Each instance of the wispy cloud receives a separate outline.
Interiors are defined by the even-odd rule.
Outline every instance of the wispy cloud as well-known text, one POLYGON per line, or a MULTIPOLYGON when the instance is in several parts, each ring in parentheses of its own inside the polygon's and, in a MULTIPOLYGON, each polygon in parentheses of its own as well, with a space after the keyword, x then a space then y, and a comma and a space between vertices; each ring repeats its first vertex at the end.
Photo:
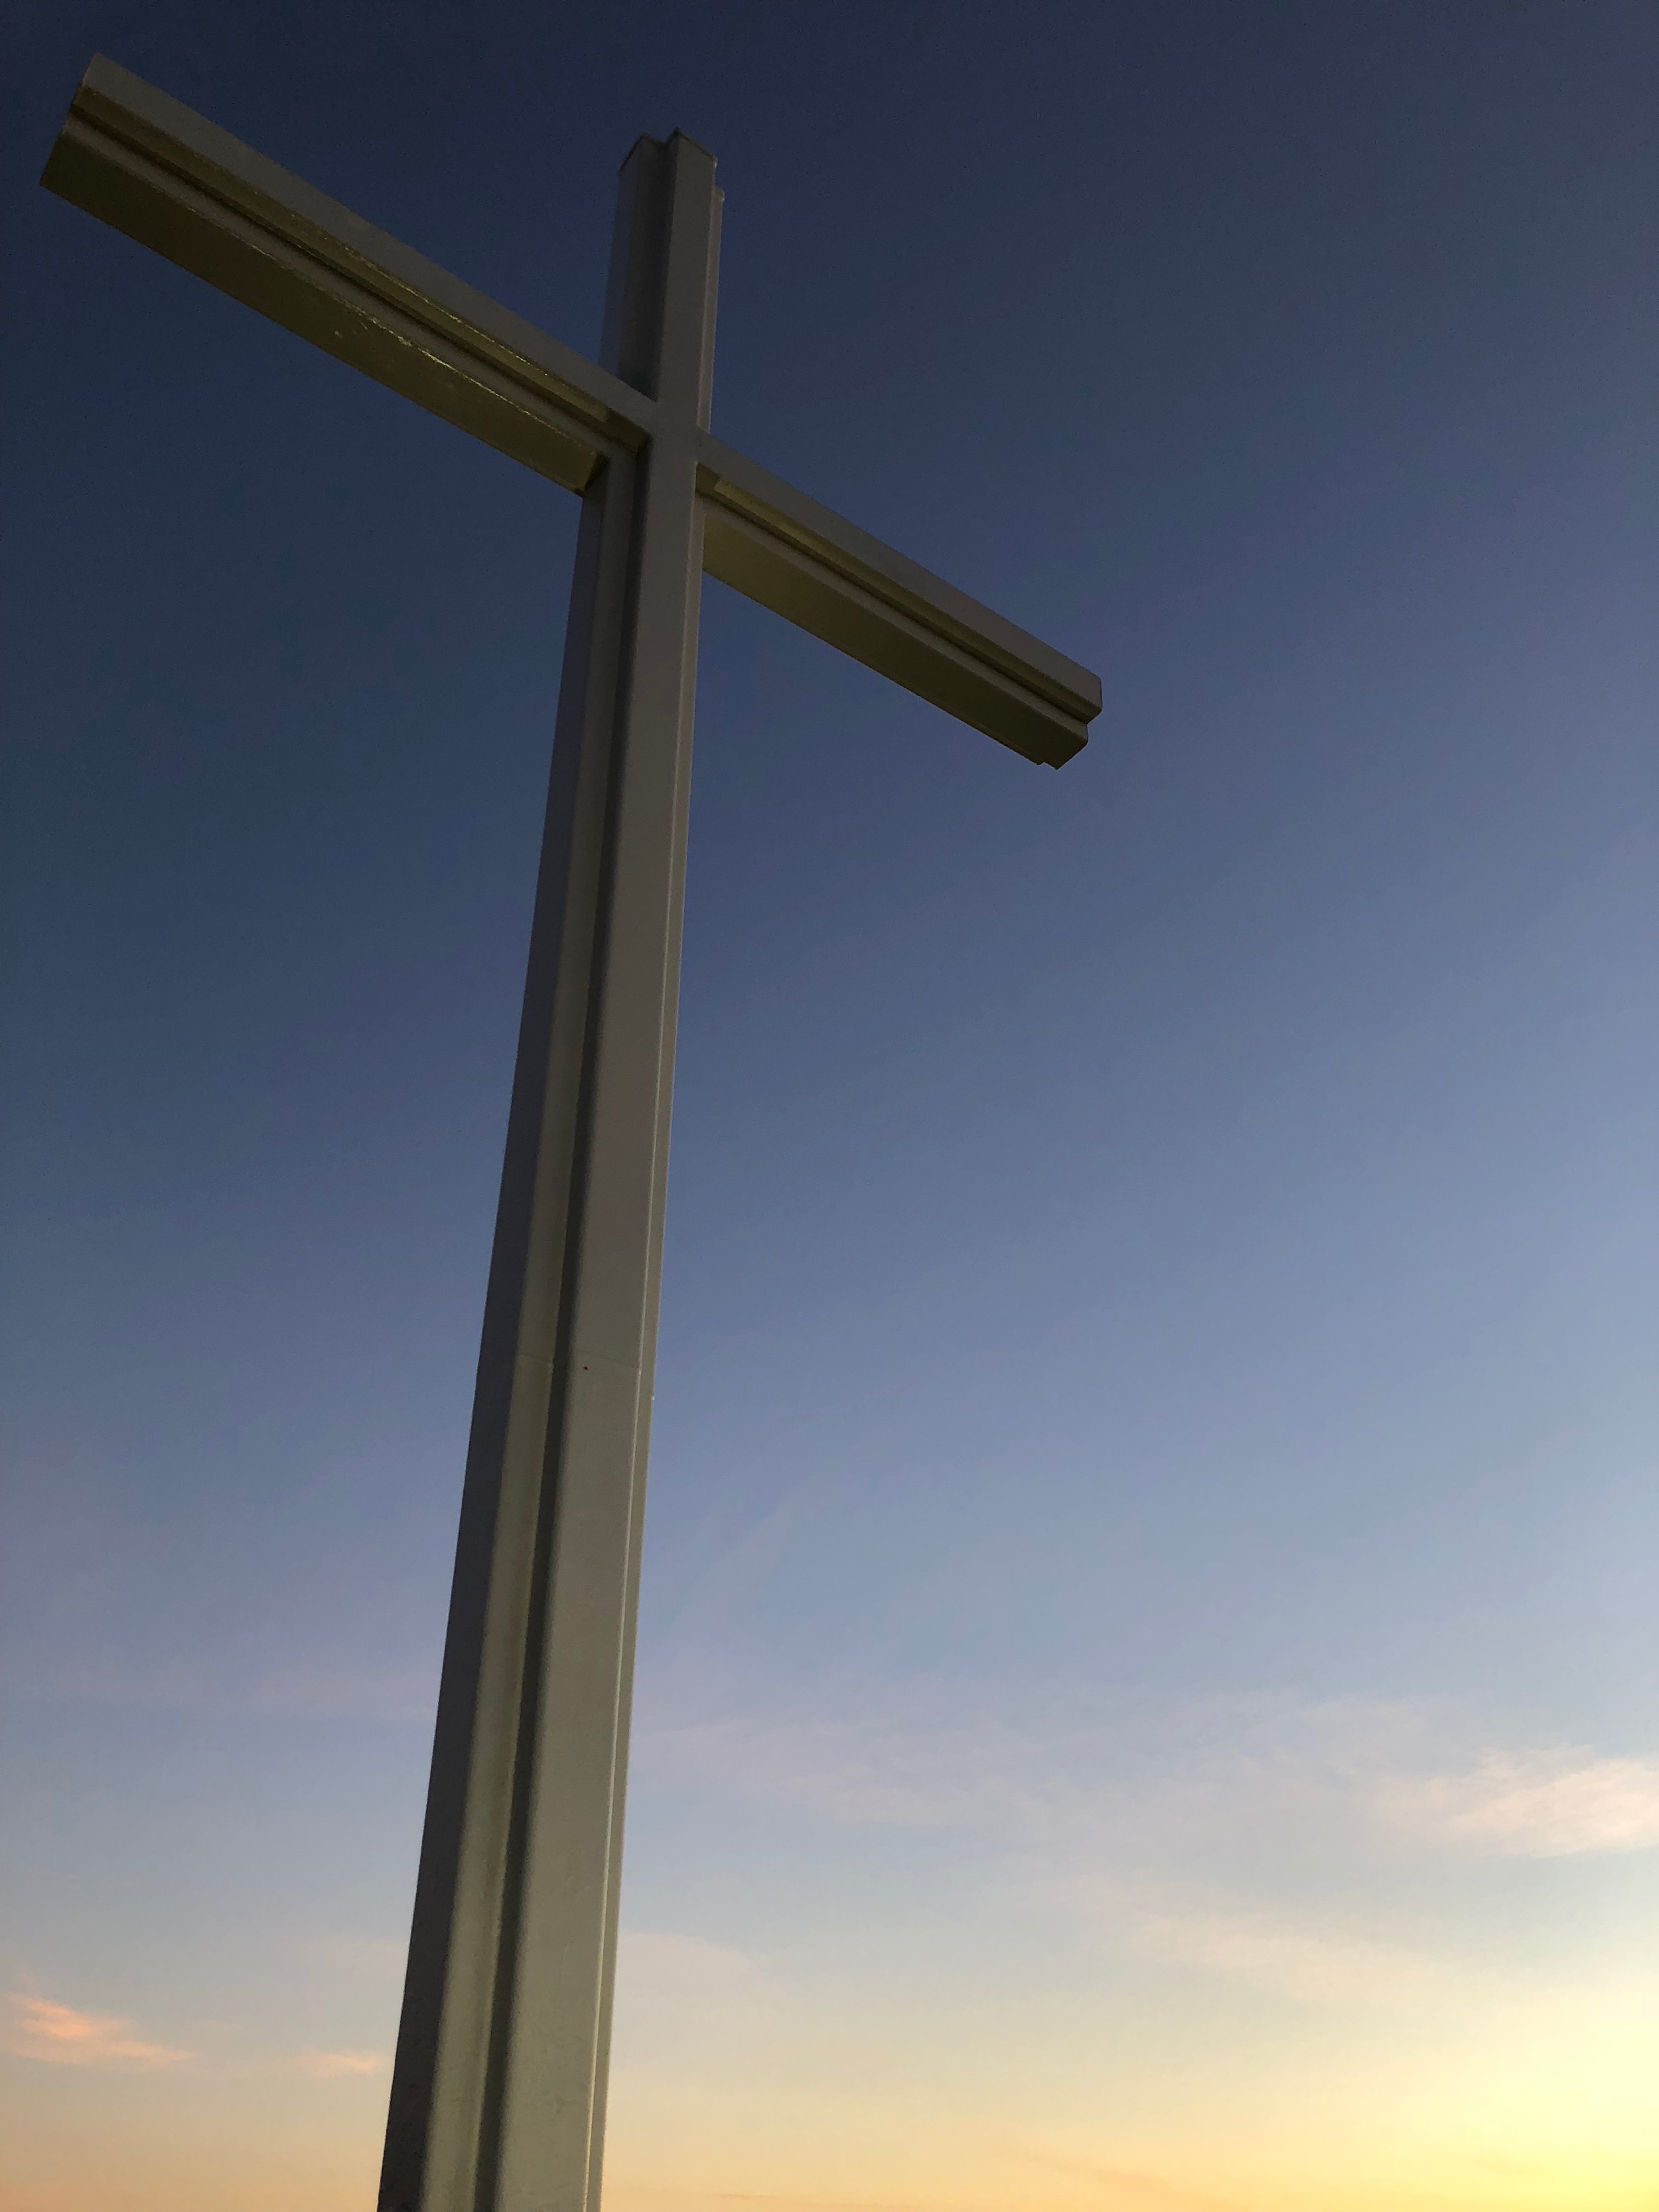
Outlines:
POLYGON ((332 2080, 379 2076, 389 2069, 390 2059, 380 2051, 309 2050, 301 2053, 296 2063, 301 2069, 316 2080, 332 2080))
POLYGON ((1504 1856, 1541 1858, 1638 1850, 1659 1846, 1659 1760, 1599 1756, 1586 1749, 1538 1748, 1487 1752, 1464 1772, 1389 1778, 1378 1789, 1378 1806, 1403 1832, 1423 1839, 1504 1856))
POLYGON ((759 1961, 743 1951, 692 1934, 658 1930, 623 1929, 618 1949, 617 2059, 622 2072, 670 2051, 699 2050, 706 2055, 714 2043, 750 2037, 775 2016, 781 1992, 759 1961))
MULTIPOLYGON (((937 1831, 940 1865, 1069 1923, 1093 1948, 1310 2008, 1426 2018, 1524 2006, 1541 1970, 1501 1963, 1504 1949, 1459 1860, 1581 1857, 1659 1848, 1659 1759, 1510 1738, 1449 1703, 1239 1698, 1161 1705, 1123 1698, 1029 1717, 916 1694, 830 1716, 774 1711, 699 1717, 644 1734, 641 1767, 671 1787, 784 1802, 839 1825, 937 1831)), ((1594 1981, 1607 1966, 1588 1951, 1568 1972, 1594 1981)))
POLYGON ((994 1713, 943 1712, 918 1698, 848 1717, 732 1713, 640 1731, 638 1769, 666 1781, 789 1802, 842 1825, 935 1828, 1060 1850, 1178 1845, 1180 1839, 1265 1834, 1283 1823, 1438 1851, 1543 1857, 1659 1848, 1659 1758, 1604 1755, 1585 1747, 1482 1742, 1470 1717, 1425 1702, 1338 1700, 1309 1703, 1267 1698, 1201 1701, 1160 1711, 1125 1701, 1092 1716, 1022 1725, 994 1713))
POLYGON ((757 1962, 745 1952, 692 1935, 674 1932, 623 1929, 618 1942, 619 1967, 630 1981, 642 1987, 707 1990, 750 1985, 761 1972, 757 1962))
POLYGON ((1146 1911, 1133 1923, 1133 1945, 1149 1956, 1253 1986, 1304 2004, 1354 2008, 1419 2007, 1467 1990, 1468 1972, 1401 1946, 1273 1917, 1229 1911, 1178 1909, 1146 1911))
POLYGON ((55 2064, 125 2068, 158 2069, 178 2065, 191 2056, 187 2051, 139 2039, 132 2034, 133 2022, 129 2019, 82 2011, 43 1997, 15 1991, 9 1997, 10 2016, 6 2047, 14 2055, 55 2064))
POLYGON ((992 1722, 953 1725, 911 1711, 900 1711, 851 1720, 735 1716, 659 1731, 646 1738, 646 1756, 670 1774, 803 1805, 836 1822, 861 1825, 957 1828, 977 1832, 1046 1820, 1071 1790, 1054 1746, 992 1722))

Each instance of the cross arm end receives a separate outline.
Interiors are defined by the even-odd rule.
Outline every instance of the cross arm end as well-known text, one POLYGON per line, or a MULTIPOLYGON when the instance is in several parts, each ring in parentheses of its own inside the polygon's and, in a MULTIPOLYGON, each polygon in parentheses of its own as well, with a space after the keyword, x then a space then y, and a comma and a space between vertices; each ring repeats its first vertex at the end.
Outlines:
POLYGON ((1088 671, 710 437, 704 441, 699 480, 704 500, 706 571, 1031 760, 1058 768, 1081 750, 1103 702, 1098 678, 1088 671))
POLYGON ((40 180, 46 187, 349 363, 572 490, 583 490, 612 450, 641 447, 655 422, 652 402, 106 58, 96 56, 84 75, 40 180))

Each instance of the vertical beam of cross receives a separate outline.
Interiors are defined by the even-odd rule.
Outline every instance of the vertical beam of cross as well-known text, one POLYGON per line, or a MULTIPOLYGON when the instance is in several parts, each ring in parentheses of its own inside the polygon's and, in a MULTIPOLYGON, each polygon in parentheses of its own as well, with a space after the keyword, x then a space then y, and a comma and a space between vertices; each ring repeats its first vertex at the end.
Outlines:
POLYGON ((598 2212, 643 1484, 654 1355, 677 995, 699 583, 703 569, 1027 758, 1058 766, 1080 750, 1102 699, 1096 677, 712 438, 708 430, 719 209, 711 157, 684 137, 641 141, 623 169, 601 364, 587 362, 114 64, 97 57, 81 82, 42 182, 371 376, 583 498, 542 861, 480 1360, 425 1831, 383 2169, 380 2212, 598 2212))
POLYGON ((623 173, 606 320, 604 365, 657 399, 661 427, 642 455, 615 455, 584 498, 529 971, 490 1279, 380 2200, 384 2212, 595 2212, 599 2193, 643 1486, 657 1318, 684 878, 702 534, 696 437, 708 421, 719 212, 711 157, 678 135, 636 145, 623 173))

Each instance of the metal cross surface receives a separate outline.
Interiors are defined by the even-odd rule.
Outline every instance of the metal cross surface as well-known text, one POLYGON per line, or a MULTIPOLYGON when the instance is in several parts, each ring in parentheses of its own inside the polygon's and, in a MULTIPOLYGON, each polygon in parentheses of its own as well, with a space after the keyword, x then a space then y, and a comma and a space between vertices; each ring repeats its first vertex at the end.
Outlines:
POLYGON ((599 366, 497 306, 103 58, 87 70, 42 179, 46 186, 583 499, 525 999, 490 1271, 380 2202, 382 2212, 598 2212, 642 1499, 658 1310, 701 576, 705 571, 1035 762, 1059 766, 1082 747, 1102 698, 1095 677, 714 440, 708 424, 720 199, 712 156, 686 137, 639 140, 623 168, 599 366))

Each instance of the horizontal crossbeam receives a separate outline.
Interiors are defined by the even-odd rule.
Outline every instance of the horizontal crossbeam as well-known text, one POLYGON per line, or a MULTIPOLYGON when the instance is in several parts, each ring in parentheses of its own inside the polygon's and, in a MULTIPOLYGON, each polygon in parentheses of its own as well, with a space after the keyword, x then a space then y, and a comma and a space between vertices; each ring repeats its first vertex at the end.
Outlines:
MULTIPOLYGON (((41 180, 52 190, 403 395, 570 490, 585 491, 614 453, 641 451, 660 428, 655 400, 494 302, 167 96, 100 56, 84 76, 41 180)), ((699 430, 697 453, 707 572, 952 715, 1034 760, 1058 766, 1082 748, 1102 696, 1094 675, 699 430)))

